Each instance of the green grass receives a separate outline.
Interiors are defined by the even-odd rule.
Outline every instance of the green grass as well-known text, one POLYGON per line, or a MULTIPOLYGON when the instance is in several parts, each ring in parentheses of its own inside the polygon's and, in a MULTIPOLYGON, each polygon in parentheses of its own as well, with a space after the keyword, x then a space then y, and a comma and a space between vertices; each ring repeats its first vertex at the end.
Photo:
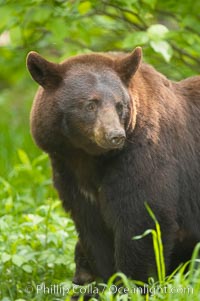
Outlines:
POLYGON ((64 211, 55 191, 52 187, 51 174, 48 158, 35 147, 29 132, 29 113, 35 88, 28 83, 27 87, 19 86, 13 91, 3 91, 0 96, 0 108, 1 112, 0 125, 0 242, 0 301, 29 300, 69 300, 72 291, 93 291, 101 289, 101 300, 119 300, 145 301, 167 300, 190 301, 200 300, 200 269, 196 268, 197 262, 196 258, 200 248, 199 244, 194 253, 193 260, 182 266, 172 275, 165 277, 165 268, 163 264, 163 255, 161 235, 159 226, 153 213, 149 211, 156 224, 155 230, 148 229, 139 239, 148 234, 153 235, 153 240, 157 265, 159 282, 149 279, 147 296, 141 296, 135 282, 128 279, 122 274, 113 275, 107 285, 101 286, 94 283, 92 287, 71 289, 71 281, 74 269, 73 252, 76 239, 76 234, 73 222, 64 211), (115 291, 114 280, 118 275, 127 293, 115 295, 112 293, 115 291))

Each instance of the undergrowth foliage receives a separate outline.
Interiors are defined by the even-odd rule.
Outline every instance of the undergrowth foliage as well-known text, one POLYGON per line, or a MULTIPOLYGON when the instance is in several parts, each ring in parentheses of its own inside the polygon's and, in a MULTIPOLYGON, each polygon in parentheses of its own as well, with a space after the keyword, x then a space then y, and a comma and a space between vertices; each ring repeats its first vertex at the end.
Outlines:
POLYGON ((47 156, 43 154, 31 161, 27 154, 22 150, 18 150, 19 162, 14 167, 6 179, 0 177, 0 193, 1 203, 0 226, 0 296, 4 301, 20 299, 49 300, 49 296, 45 297, 39 294, 34 298, 36 286, 43 282, 50 284, 59 283, 64 280, 70 282, 74 268, 73 258, 74 245, 76 238, 76 234, 73 223, 69 217, 63 211, 59 200, 57 200, 51 185, 51 181, 46 171, 49 170, 47 156))
MULTIPOLYGON (((45 300, 70 300, 72 295, 93 295, 93 301, 98 294, 101 300, 128 300, 138 301, 143 300, 199 300, 200 292, 200 273, 198 256, 200 249, 200 243, 196 247, 191 261, 179 266, 173 274, 166 277, 161 233, 159 224, 150 207, 146 204, 147 209, 155 224, 155 229, 148 229, 142 234, 132 239, 142 239, 147 235, 152 235, 158 274, 158 282, 151 278, 148 283, 142 283, 136 280, 131 280, 121 273, 117 273, 110 278, 107 284, 96 283, 83 287, 72 285, 71 281, 74 269, 73 257, 74 247, 77 238, 73 222, 63 209, 53 189, 48 171, 50 169, 47 156, 42 154, 32 160, 23 150, 18 149, 18 162, 6 178, 0 177, 0 191, 1 203, 0 226, 0 297, 2 301, 45 300)), ((80 301, 84 297, 80 296, 80 301)))

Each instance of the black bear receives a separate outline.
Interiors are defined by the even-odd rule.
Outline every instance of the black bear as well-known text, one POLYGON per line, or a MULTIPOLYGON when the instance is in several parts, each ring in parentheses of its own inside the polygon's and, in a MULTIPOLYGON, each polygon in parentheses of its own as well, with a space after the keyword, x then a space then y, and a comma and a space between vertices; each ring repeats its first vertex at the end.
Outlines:
POLYGON ((106 281, 114 272, 119 271, 134 279, 147 281, 148 276, 155 274, 155 259, 150 235, 138 241, 131 239, 136 235, 141 234, 147 229, 153 228, 154 224, 144 205, 147 202, 159 221, 162 232, 166 267, 169 273, 179 262, 188 260, 195 245, 200 239, 200 84, 200 77, 196 76, 179 82, 172 82, 149 65, 141 62, 142 51, 138 46, 131 54, 92 53, 72 57, 60 64, 49 62, 34 52, 30 52, 27 59, 27 66, 33 78, 40 86, 35 98, 31 114, 31 131, 37 145, 49 155, 52 164, 54 184, 66 210, 71 213, 79 236, 76 258, 78 264, 75 282, 84 282, 84 276, 78 277, 79 271, 86 270, 86 281, 99 277, 106 281))

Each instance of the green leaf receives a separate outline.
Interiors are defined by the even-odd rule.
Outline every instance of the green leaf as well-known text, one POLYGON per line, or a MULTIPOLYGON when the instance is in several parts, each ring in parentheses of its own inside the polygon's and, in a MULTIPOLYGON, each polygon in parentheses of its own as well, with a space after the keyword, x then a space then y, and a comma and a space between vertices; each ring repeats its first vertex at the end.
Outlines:
POLYGON ((152 229, 147 229, 143 234, 135 236, 131 239, 136 240, 138 240, 143 238, 150 234, 152 234, 153 229, 152 231, 152 229))
POLYGON ((5 208, 6 212, 11 212, 13 207, 13 198, 11 197, 7 197, 5 205, 5 208))
POLYGON ((151 40, 150 45, 154 51, 161 54, 167 63, 168 62, 169 62, 172 56, 173 52, 173 51, 170 45, 165 41, 152 41, 151 40))
POLYGON ((1 261, 4 263, 8 262, 11 258, 11 255, 4 252, 3 254, 2 252, 1 261))
POLYGON ((1 7, 0 22, 0 32, 6 28, 8 29, 11 22, 10 10, 8 6, 7 7, 5 6, 3 7, 1 7))
POLYGON ((146 45, 144 44, 148 43, 149 39, 148 34, 146 32, 140 31, 141 32, 136 32, 128 34, 124 40, 122 44, 124 48, 132 48, 136 46, 146 45))
POLYGON ((32 266, 25 264, 27 265, 23 265, 22 269, 26 272, 28 273, 32 273, 33 269, 32 270, 32 266))
POLYGON ((78 9, 79 13, 82 14, 86 14, 91 8, 91 2, 89 1, 83 1, 83 2, 79 4, 78 9))
POLYGON ((140 21, 138 17, 137 10, 135 7, 130 9, 132 10, 131 11, 136 13, 134 14, 129 12, 125 12, 124 15, 126 18, 128 20, 134 24, 140 24, 140 21))
POLYGON ((22 32, 20 27, 19 26, 12 28, 9 32, 9 33, 12 45, 14 46, 18 46, 18 45, 22 44, 23 39, 22 38, 22 32))
POLYGON ((37 7, 33 10, 32 8, 29 12, 28 10, 28 14, 27 17, 31 18, 31 22, 36 21, 34 22, 40 23, 44 23, 42 22, 48 21, 48 20, 50 17, 52 13, 52 9, 50 7, 44 6, 45 7, 40 7, 40 9, 37 8, 37 7))
POLYGON ((0 231, 5 232, 5 234, 8 230, 10 226, 9 227, 9 222, 5 219, 2 217, 0 219, 0 231))
POLYGON ((143 0, 142 2, 146 4, 152 9, 154 9, 156 5, 157 1, 158 0, 143 0))
POLYGON ((35 158, 32 162, 32 166, 34 167, 38 165, 41 165, 43 162, 48 161, 48 155, 45 153, 41 153, 43 154, 35 158))
POLYGON ((63 19, 59 19, 55 18, 57 19, 53 19, 47 24, 46 28, 50 30, 53 35, 53 37, 52 38, 55 43, 61 43, 63 39, 67 36, 67 31, 68 27, 66 23, 63 19))
POLYGON ((14 255, 13 254, 12 259, 13 264, 19 267, 21 267, 23 265, 24 261, 24 257, 19 255, 14 255))
POLYGON ((163 40, 166 36, 166 35, 169 31, 167 27, 161 24, 155 24, 153 25, 152 25, 148 28, 147 33, 148 33, 149 39, 154 41, 163 40))
POLYGON ((22 163, 26 165, 31 165, 31 163, 27 155, 24 150, 20 149, 18 151, 18 155, 21 162, 22 163))
POLYGON ((28 214, 24 216, 27 221, 31 222, 32 225, 36 225, 42 222, 43 222, 44 218, 38 215, 34 214, 28 214))

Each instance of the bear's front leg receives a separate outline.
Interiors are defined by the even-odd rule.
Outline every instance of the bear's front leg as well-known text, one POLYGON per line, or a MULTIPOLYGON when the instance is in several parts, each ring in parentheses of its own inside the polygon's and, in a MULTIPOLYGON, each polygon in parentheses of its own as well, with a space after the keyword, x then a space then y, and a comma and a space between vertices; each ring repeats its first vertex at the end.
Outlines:
MULTIPOLYGON (((115 272, 114 267, 114 247, 113 234, 111 230, 108 230, 102 217, 98 203, 96 200, 90 201, 92 200, 86 198, 86 196, 81 193, 76 180, 72 172, 65 166, 60 158, 55 155, 51 156, 53 171, 53 178, 55 186, 63 203, 64 208, 70 213, 75 224, 81 243, 81 249, 82 249, 91 269, 91 273, 97 277, 101 278, 105 281, 115 272)), ((83 261, 81 264, 81 257, 77 269, 86 265, 83 261)), ((83 284, 82 278, 80 284, 83 284)), ((80 255, 82 258, 82 253, 80 255)))
POLYGON ((175 239, 178 228, 176 214, 176 205, 177 192, 173 185, 173 177, 169 178, 168 183, 165 179, 165 186, 160 186, 156 179, 160 179, 163 175, 156 174, 156 177, 152 173, 152 178, 144 179, 143 183, 137 180, 137 176, 132 170, 124 169, 123 165, 114 171, 108 172, 104 181, 102 189, 101 204, 101 211, 108 228, 112 227, 114 235, 114 239, 115 255, 114 255, 116 271, 121 271, 129 277, 136 280, 147 282, 149 277, 154 277, 157 273, 157 269, 155 260, 155 256, 153 248, 152 236, 150 234, 147 236, 138 240, 134 240, 133 237, 143 234, 148 229, 155 229, 155 224, 145 206, 146 201, 154 213, 159 222, 162 234, 162 238, 166 268, 168 270, 172 250, 174 246, 175 239), (167 189, 171 189, 169 195, 167 189))
POLYGON ((73 210, 72 216, 76 225, 77 230, 79 234, 79 238, 81 242, 82 250, 84 250, 84 253, 91 268, 92 273, 97 277, 95 278, 100 278, 104 281, 107 281, 110 276, 115 272, 114 259, 114 246, 113 233, 109 230, 107 228, 102 218, 101 213, 96 203, 92 203, 87 200, 81 201, 78 208, 73 210))
MULTIPOLYGON (((135 236, 143 234, 147 229, 155 229, 155 225, 151 218, 145 210, 145 207, 142 213, 138 210, 135 215, 133 211, 132 216, 130 212, 123 217, 118 216, 118 222, 115 226, 114 232, 115 248, 115 253, 114 255, 116 271, 123 272, 126 276, 131 278, 135 280, 139 280, 147 283, 149 277, 157 278, 157 269, 154 250, 153 245, 152 235, 150 234, 140 239, 135 240, 134 237, 135 236)), ((160 219, 159 221, 162 233, 162 240, 164 251, 165 264, 167 270, 170 263, 170 258, 174 242, 176 230, 176 224, 175 224, 163 214, 161 217, 162 221, 160 219)))
MULTIPOLYGON (((120 271, 135 280, 139 280, 147 283, 149 277, 153 277, 155 280, 158 279, 158 272, 156 264, 155 253, 153 248, 153 244, 152 235, 148 234, 147 236, 140 239, 134 240, 134 236, 137 234, 144 234, 144 228, 141 224, 140 230, 133 228, 126 229, 126 226, 122 225, 116 229, 115 238, 115 259, 116 267, 117 271, 120 271)), ((161 229, 163 229, 162 234, 162 242, 164 251, 163 254, 164 255, 166 272, 168 271, 170 263, 170 258, 174 245, 176 226, 165 220, 164 222, 165 223, 164 228, 167 224, 167 230, 163 228, 163 223, 160 222, 161 229)), ((145 228, 150 229, 155 229, 155 226, 148 224, 150 225, 145 228)))

